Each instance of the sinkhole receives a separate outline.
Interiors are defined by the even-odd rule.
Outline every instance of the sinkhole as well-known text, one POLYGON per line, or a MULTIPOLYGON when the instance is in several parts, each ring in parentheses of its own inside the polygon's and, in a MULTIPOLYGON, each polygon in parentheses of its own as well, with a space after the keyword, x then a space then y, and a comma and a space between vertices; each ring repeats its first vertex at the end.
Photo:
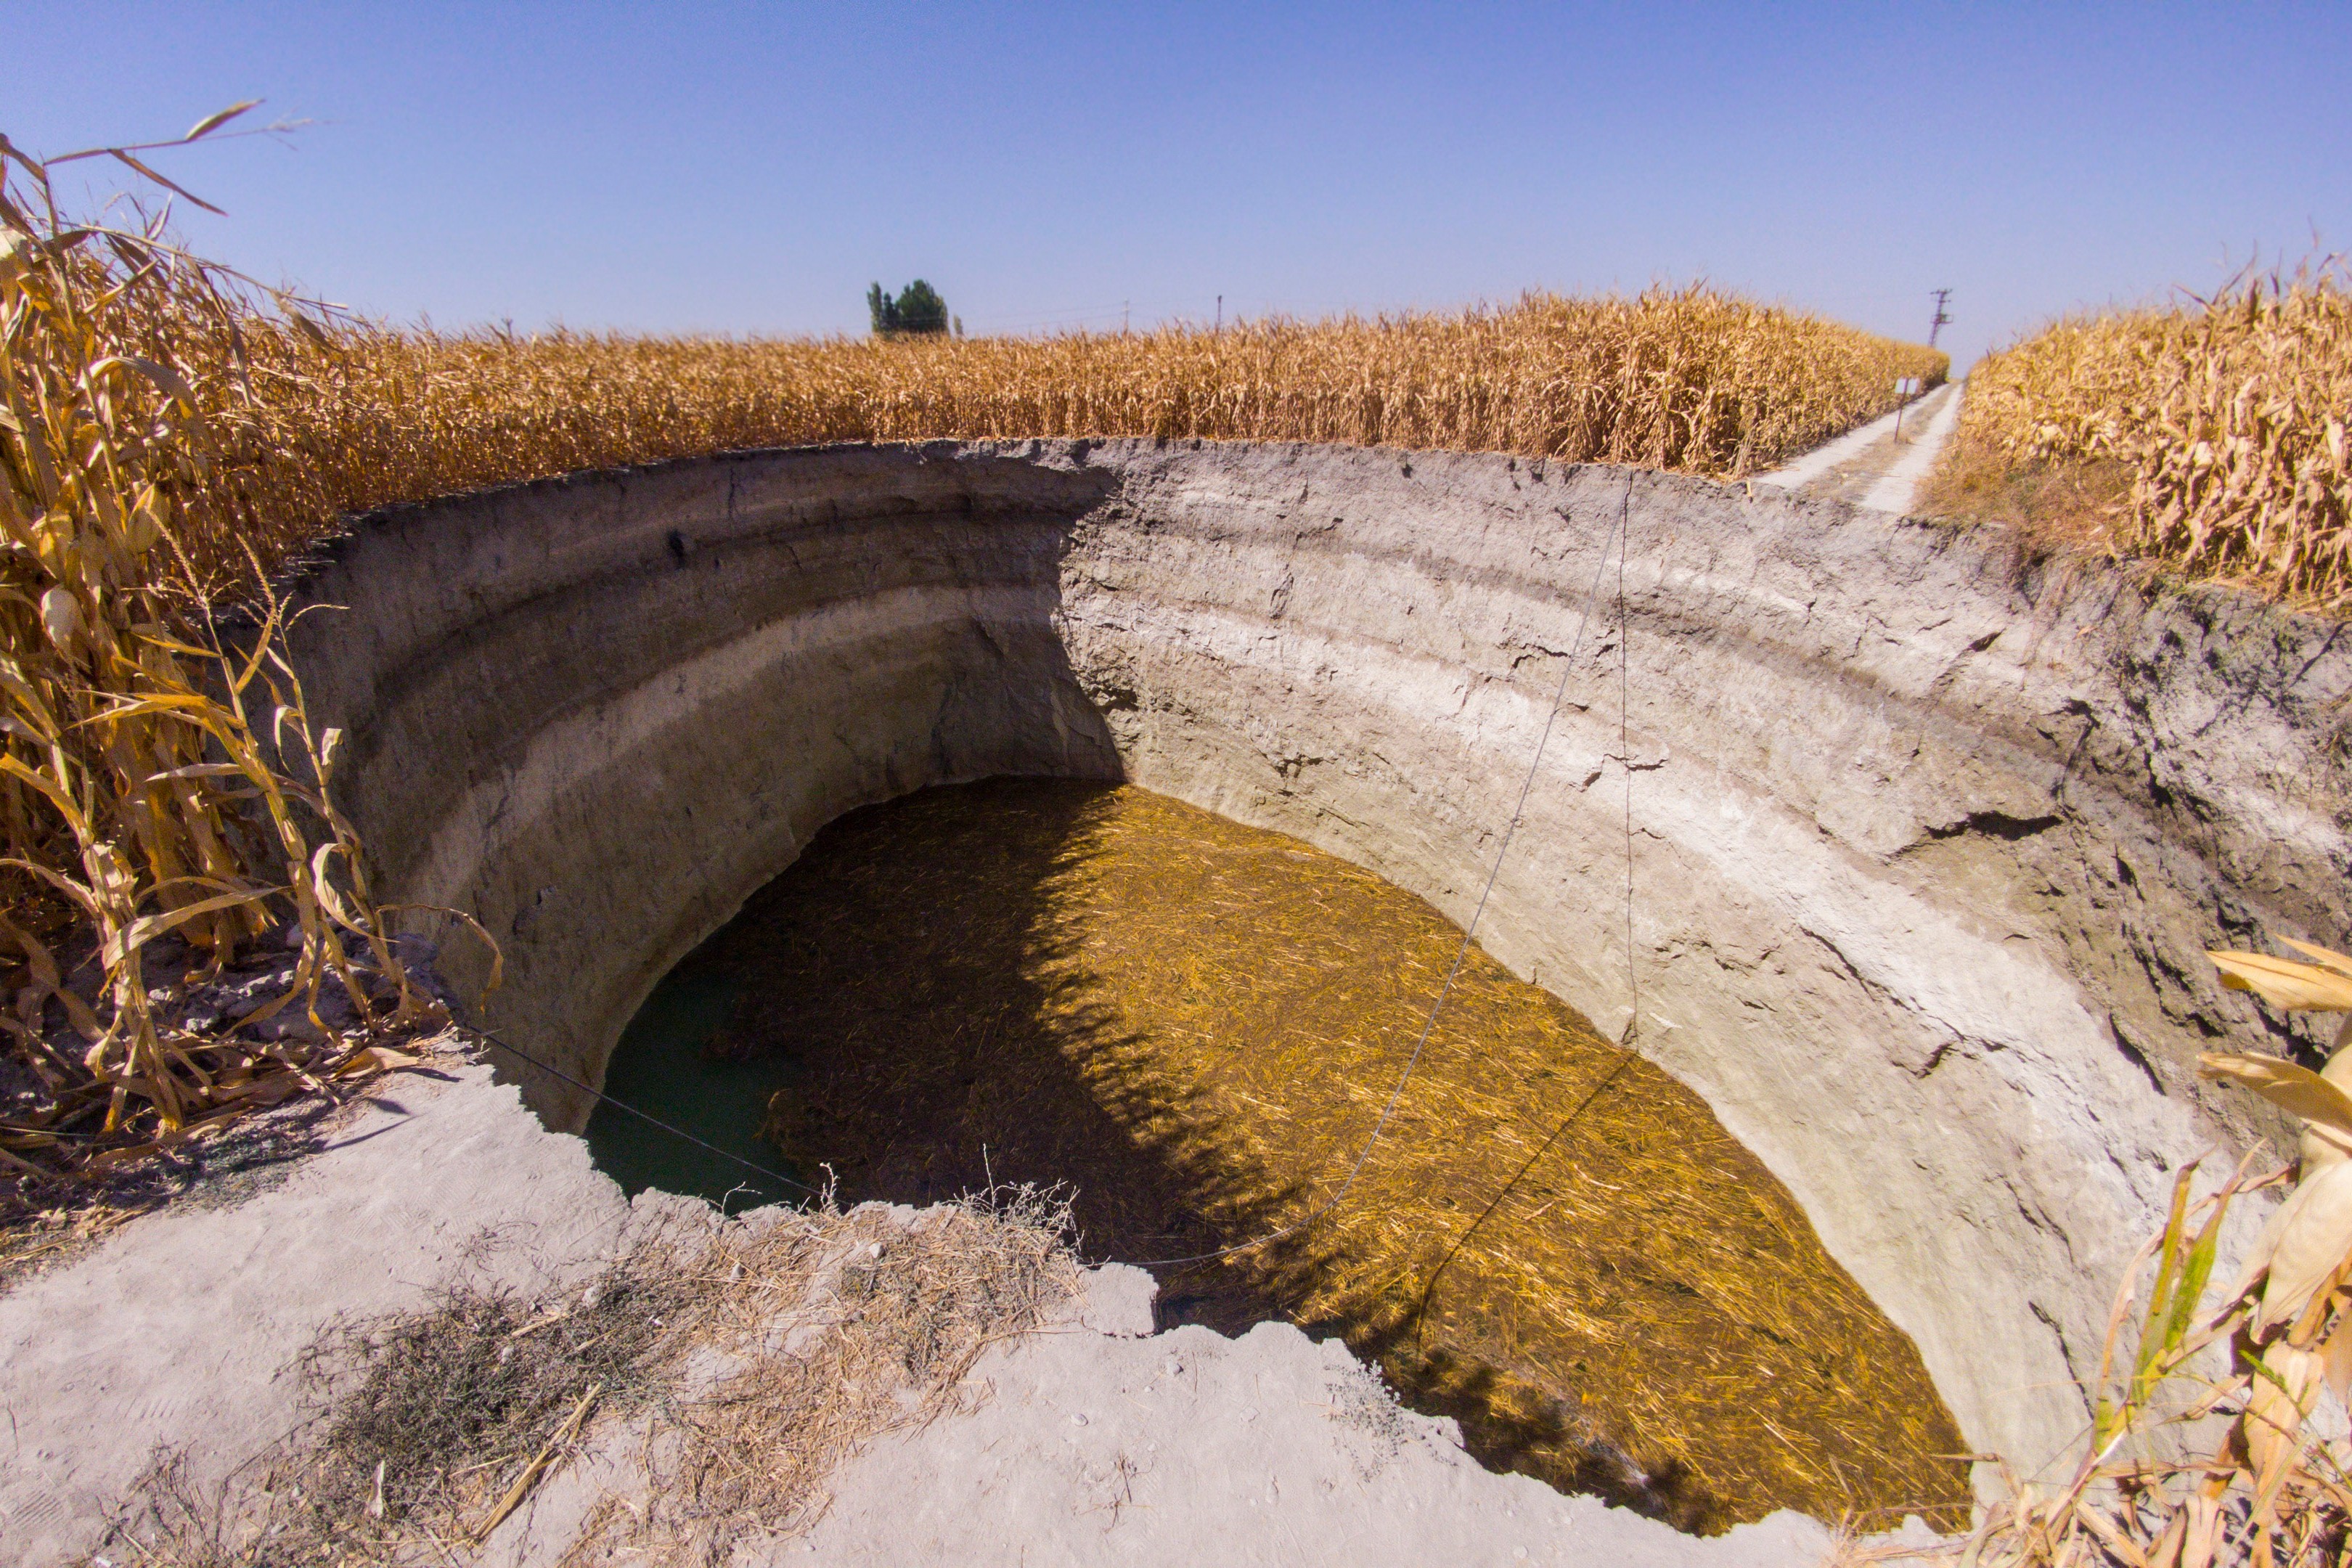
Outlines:
MULTIPOLYGON (((924 790, 842 816, 653 989, 607 1064, 606 1090, 735 1154, 855 1202, 931 1203, 1018 1183, 1065 1187, 1087 1259, 1141 1264, 1159 1279, 1161 1325, 1197 1322, 1232 1335, 1271 1318, 1344 1339, 1419 1409, 1456 1418, 1479 1459, 1711 1532, 1785 1508, 1890 1525, 1914 1510, 1950 1527, 1966 1518, 1964 1443, 1913 1345, 1827 1252, 1793 1197, 1689 1089, 1547 992, 1515 977, 1422 900, 1333 855, 1130 784, 1003 777, 924 790)), ((625 1186, 696 1193, 736 1209, 795 1194, 604 1105, 586 1123, 593 1157, 625 1186)))
MULTIPOLYGON (((2206 594, 2157 594, 2095 563, 2044 572, 2003 540, 1680 476, 1505 458, 1255 444, 1074 441, 883 445, 741 453, 546 481, 372 515, 320 552, 288 606, 310 723, 342 732, 334 792, 371 848, 370 889, 411 921, 524 1100, 555 1134, 585 1129, 600 1086, 650 1100, 756 1163, 836 1173, 843 1196, 944 1197, 998 1180, 1073 1183, 1090 1257, 1183 1258, 1278 1229, 1335 1190, 1482 898, 1472 963, 1359 1186, 1326 1221, 1227 1262, 1158 1268, 1168 1314, 1231 1327, 1265 1313, 1349 1337, 1487 1457, 1705 1523, 1760 1508, 1933 1505, 1944 1452, 2000 1453, 2024 1473, 2065 1460, 2088 1427, 2114 1292, 2186 1163, 2281 1131, 2197 1077, 2198 1052, 2254 1026, 2202 952, 2260 931, 2343 942, 2340 693, 2352 673, 2335 626, 2206 594), (974 813, 965 848, 849 855, 862 834, 945 835, 957 809, 974 813)), ((725 1197, 740 1173, 663 1166, 600 1118, 597 1151, 615 1174, 725 1197)))

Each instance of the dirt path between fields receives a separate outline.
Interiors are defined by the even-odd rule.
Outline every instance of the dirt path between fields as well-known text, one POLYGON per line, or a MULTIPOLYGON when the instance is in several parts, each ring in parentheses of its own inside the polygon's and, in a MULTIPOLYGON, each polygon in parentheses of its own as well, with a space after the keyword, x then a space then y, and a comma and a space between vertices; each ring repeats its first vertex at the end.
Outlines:
POLYGON ((1808 499, 1834 499, 1898 514, 1908 513, 1917 489, 1956 425, 1962 395, 1961 384, 1948 384, 1882 418, 1814 449, 1780 468, 1757 477, 1755 483, 1785 489, 1808 499))

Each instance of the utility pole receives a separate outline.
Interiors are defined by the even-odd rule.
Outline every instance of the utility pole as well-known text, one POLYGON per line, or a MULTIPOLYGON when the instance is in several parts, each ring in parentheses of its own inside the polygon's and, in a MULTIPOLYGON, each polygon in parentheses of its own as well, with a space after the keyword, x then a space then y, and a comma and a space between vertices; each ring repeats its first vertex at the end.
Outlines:
MULTIPOLYGON (((1945 308, 1952 290, 1949 287, 1932 290, 1936 300, 1927 347, 1933 349, 1941 327, 1951 321, 1945 308)), ((1898 384, 1898 392, 1903 397, 1896 409, 1895 437, 1900 439, 1904 409, 1917 393, 1907 388, 1916 388, 1919 384, 1905 377, 1905 382, 1898 384)))
POLYGON ((1216 330, 1220 334, 1222 331, 1222 293, 1216 297, 1216 330))
POLYGON ((1127 335, 1129 330, 1129 301, 1122 300, 1122 336, 1127 335))

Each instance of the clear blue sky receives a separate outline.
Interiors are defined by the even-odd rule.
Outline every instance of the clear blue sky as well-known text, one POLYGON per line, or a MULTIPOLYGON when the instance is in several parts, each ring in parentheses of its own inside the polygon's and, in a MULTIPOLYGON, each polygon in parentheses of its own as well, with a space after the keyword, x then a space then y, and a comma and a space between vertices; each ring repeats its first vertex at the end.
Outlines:
POLYGON ((1923 336, 1931 287, 1954 287, 1949 342, 1964 360, 2055 311, 2216 281, 2230 260, 2352 242, 2352 7, 2335 5, 1569 5, 901 6, 592 4, 147 5, 12 0, 0 8, 0 129, 37 152, 179 132, 209 110, 251 96, 302 131, 170 154, 166 168, 231 213, 188 226, 202 247, 250 270, 396 320, 776 333, 863 331, 866 284, 929 278, 975 332, 1160 319, 1243 313, 1429 307, 1700 278, 1889 331, 1923 336))

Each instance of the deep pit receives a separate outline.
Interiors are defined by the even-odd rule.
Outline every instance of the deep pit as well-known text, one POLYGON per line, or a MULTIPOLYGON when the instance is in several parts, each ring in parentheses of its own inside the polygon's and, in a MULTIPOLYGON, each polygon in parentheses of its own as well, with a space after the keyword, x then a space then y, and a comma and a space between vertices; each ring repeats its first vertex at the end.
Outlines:
MULTIPOLYGON (((2034 565, 1999 531, 1962 531, 1671 476, 1484 457, 1244 445, 1043 442, 748 453, 516 488, 367 518, 310 572, 295 645, 315 721, 348 731, 337 787, 376 854, 380 898, 461 909, 499 939, 507 977, 480 1016, 567 1078, 600 1083, 616 1040, 659 981, 846 813, 936 784, 1016 774, 1125 782, 1338 857, 1463 922, 1475 903, 1558 689, 1566 696, 1478 936, 1495 962, 1619 1037, 1639 994, 1638 1054, 1693 1094, 1799 1205, 1826 1252, 1911 1341, 1970 1447, 2033 1468, 2079 1439, 2112 1291, 2184 1160, 2278 1131, 2249 1101, 2199 1086, 2196 1051, 2266 1027, 2250 1003, 2221 992, 2201 951, 2291 934, 2344 947, 2352 800, 2337 721, 2352 663, 2333 626, 2216 589, 2162 593, 2100 564, 2034 565)), ((506 1059, 547 1126, 577 1131, 593 1100, 564 1079, 506 1059)), ((488 977, 480 946, 448 930, 441 967, 463 989, 488 977)))
MULTIPOLYGON (((614 1094, 725 1147, 750 1149, 805 1182, 837 1181, 840 1200, 925 1204, 1001 1183, 1070 1184, 1087 1255, 1144 1264, 1238 1246, 1291 1227, 1339 1193, 1461 951, 1460 931, 1423 902, 1329 855, 1139 789, 1066 781, 1003 780, 925 792, 845 816, 663 983, 617 1048, 606 1082, 614 1094)), ((1911 1345, 1824 1252, 1793 1200, 1686 1089, 1472 947, 1391 1119, 1343 1205, 1312 1227, 1230 1258, 1160 1267, 1161 1319, 1237 1333, 1276 1316, 1343 1337, 1423 1410, 1456 1416, 1479 1458, 1710 1532, 1783 1509, 1889 1525, 1914 1511, 1957 1528, 1969 1497, 1959 1436, 1911 1345)), ((590 1146, 616 1175, 726 1199, 760 1181, 606 1106, 589 1121, 590 1146)))

